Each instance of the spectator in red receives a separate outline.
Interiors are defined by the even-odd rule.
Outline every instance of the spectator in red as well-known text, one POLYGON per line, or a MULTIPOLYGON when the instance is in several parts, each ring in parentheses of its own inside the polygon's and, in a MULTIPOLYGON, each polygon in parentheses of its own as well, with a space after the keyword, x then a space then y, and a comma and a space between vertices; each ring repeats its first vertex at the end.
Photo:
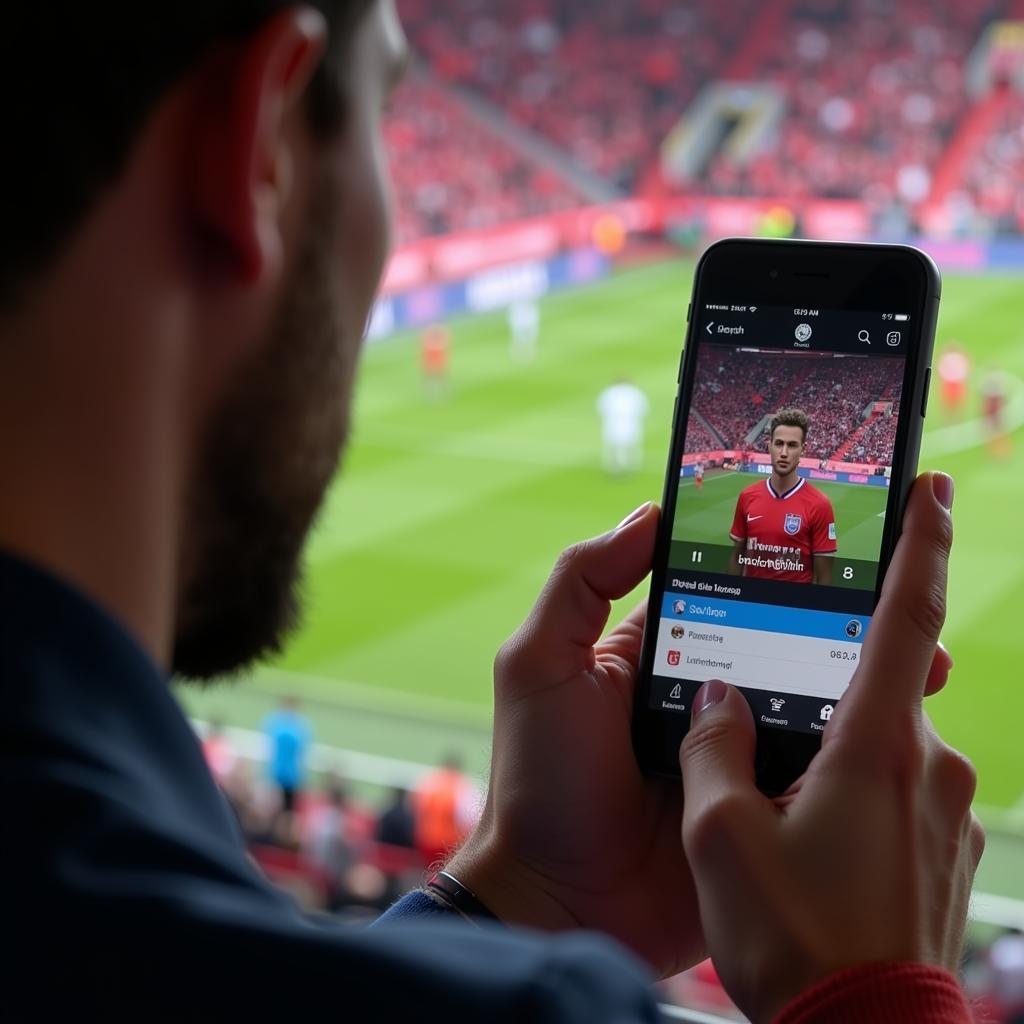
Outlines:
POLYGON ((438 768, 423 778, 414 791, 413 800, 415 845, 428 863, 442 861, 459 846, 468 834, 475 818, 476 790, 463 773, 461 759, 454 753, 446 757, 438 768))

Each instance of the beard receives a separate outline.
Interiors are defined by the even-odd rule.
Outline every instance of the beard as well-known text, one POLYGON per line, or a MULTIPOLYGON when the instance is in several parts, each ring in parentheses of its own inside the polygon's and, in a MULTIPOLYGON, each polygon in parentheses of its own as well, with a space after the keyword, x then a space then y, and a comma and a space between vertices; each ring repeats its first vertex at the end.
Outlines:
POLYGON ((243 669, 259 658, 280 651, 284 638, 299 624, 301 560, 304 543, 337 465, 347 432, 348 414, 361 335, 344 327, 338 298, 334 231, 335 189, 326 177, 316 189, 293 273, 285 290, 266 345, 244 366, 207 430, 187 501, 172 670, 186 679, 204 680, 243 669))

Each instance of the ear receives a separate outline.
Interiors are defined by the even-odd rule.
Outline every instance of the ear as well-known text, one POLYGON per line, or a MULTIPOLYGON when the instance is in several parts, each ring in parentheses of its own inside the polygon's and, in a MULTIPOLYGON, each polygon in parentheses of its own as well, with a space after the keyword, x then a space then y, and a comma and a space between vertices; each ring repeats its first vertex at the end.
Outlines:
POLYGON ((273 277, 281 267, 283 245, 281 220, 296 170, 294 119, 298 116, 305 125, 304 103, 306 88, 323 55, 327 40, 327 26, 322 14, 309 8, 292 7, 267 20, 249 37, 211 55, 208 72, 200 77, 191 132, 189 203, 198 227, 205 260, 243 285, 273 277))

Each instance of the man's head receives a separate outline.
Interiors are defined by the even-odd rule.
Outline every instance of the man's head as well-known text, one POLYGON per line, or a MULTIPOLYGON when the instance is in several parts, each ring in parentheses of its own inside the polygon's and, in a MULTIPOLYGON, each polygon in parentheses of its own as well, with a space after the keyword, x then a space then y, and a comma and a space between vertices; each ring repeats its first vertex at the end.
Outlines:
POLYGON ((804 453, 809 421, 807 415, 800 409, 791 408, 781 410, 773 417, 769 425, 769 451, 773 470, 781 477, 785 477, 795 472, 804 453))
MULTIPOLYGON (((85 373, 80 386, 97 392, 91 401, 122 421, 124 474, 138 473, 145 442, 167 463, 153 499, 173 506, 174 669, 197 678, 232 670, 273 649, 294 620, 300 552, 343 444, 359 346, 389 245, 390 201, 379 129, 381 115, 405 51, 392 0, 323 0, 306 7, 284 0, 180 0, 149 5, 103 4, 19 5, 3 36, 31 54, 25 40, 46 39, 56 68, 30 102, 15 104, 5 159, 5 244, 0 261, 0 324, 16 346, 36 332, 58 337, 70 353, 77 339, 73 321, 53 328, 60 307, 103 336, 86 364, 108 367, 101 383, 85 373)), ((14 55, 4 54, 10 89, 18 85, 14 55)), ((66 428, 87 437, 95 424, 81 421, 66 428)))

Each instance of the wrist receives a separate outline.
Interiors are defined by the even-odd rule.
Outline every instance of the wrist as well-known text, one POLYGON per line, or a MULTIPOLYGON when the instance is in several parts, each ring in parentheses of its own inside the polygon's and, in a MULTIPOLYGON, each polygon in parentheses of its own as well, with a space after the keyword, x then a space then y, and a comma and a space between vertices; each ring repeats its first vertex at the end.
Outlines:
POLYGON ((961 989, 955 977, 943 968, 909 961, 896 961, 867 964, 840 970, 826 977, 792 1000, 772 1019, 775 1024, 855 1024, 867 1020, 926 1020, 934 1024, 959 1024, 972 1019, 961 989))
POLYGON ((579 922, 559 898, 541 874, 510 855, 486 826, 482 823, 443 869, 470 890, 489 911, 504 924, 530 927, 548 931, 561 931, 579 928, 579 922))

